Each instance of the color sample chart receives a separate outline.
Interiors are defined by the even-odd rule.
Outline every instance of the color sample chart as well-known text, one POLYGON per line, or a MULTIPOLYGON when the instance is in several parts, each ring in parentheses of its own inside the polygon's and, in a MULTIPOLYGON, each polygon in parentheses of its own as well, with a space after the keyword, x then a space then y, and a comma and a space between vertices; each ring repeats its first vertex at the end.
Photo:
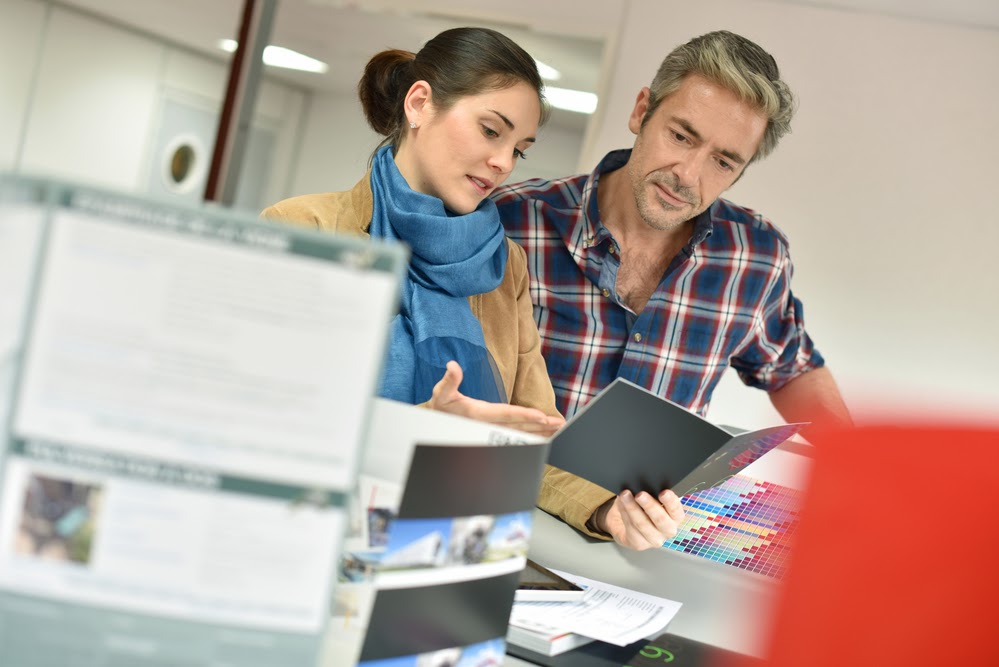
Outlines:
POLYGON ((776 578, 783 576, 789 554, 789 545, 798 524, 798 514, 802 491, 742 476, 736 476, 716 487, 685 496, 681 500, 684 506, 686 518, 675 538, 665 548, 698 556, 776 578))

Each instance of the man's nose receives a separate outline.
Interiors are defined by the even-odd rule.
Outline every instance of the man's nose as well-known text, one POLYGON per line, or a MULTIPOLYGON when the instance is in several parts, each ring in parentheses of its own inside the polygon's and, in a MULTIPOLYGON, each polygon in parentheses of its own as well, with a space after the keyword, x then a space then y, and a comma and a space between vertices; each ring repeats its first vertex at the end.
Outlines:
POLYGON ((692 152, 687 154, 673 166, 672 172, 677 176, 680 187, 692 187, 698 184, 699 180, 704 164, 704 157, 698 153, 692 152))

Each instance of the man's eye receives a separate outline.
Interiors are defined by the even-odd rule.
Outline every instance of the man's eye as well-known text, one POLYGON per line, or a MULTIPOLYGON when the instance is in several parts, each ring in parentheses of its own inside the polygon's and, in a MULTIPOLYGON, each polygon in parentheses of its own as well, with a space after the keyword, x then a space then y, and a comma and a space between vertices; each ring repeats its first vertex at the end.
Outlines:
POLYGON ((718 163, 721 168, 726 171, 730 171, 734 170, 734 166, 725 160, 719 160, 718 163))
POLYGON ((678 141, 682 142, 686 142, 687 140, 686 136, 677 132, 674 131, 673 134, 674 138, 678 141))

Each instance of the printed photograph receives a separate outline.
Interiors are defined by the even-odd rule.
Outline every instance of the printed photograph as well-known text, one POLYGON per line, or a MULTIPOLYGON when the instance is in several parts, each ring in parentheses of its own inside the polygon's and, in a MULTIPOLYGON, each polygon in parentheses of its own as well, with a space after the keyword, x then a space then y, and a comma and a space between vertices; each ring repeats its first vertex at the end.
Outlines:
POLYGON ((102 494, 100 486, 86 483, 34 474, 28 477, 15 549, 17 553, 47 559, 85 564, 89 563, 102 494))
POLYGON ((395 518, 402 490, 400 485, 363 474, 359 475, 357 491, 352 497, 351 504, 352 521, 349 535, 350 541, 359 544, 351 548, 362 551, 372 551, 383 550, 388 544, 389 527, 395 518))
POLYGON ((489 538, 495 519, 491 516, 472 516, 453 519, 449 548, 448 564, 459 565, 472 565, 484 562, 489 554, 489 538))
POLYGON ((394 518, 394 512, 388 508, 378 507, 372 507, 367 510, 368 540, 368 546, 371 548, 386 547, 388 544, 388 538, 389 526, 394 518))
POLYGON ((374 576, 383 552, 343 552, 337 574, 338 581, 342 583, 346 582, 355 583, 370 581, 374 576))
POLYGON ((498 516, 482 515, 452 518, 414 519, 396 519, 391 522, 387 547, 377 569, 382 572, 476 565, 526 557, 530 533, 531 512, 518 512, 498 516))
POLYGON ((435 518, 433 519, 397 519, 392 522, 387 547, 380 564, 380 571, 432 568, 444 566, 447 562, 452 524, 452 518, 435 518))
POLYGON ((526 511, 497 516, 489 536, 487 560, 494 561, 527 556, 531 530, 532 512, 526 511))

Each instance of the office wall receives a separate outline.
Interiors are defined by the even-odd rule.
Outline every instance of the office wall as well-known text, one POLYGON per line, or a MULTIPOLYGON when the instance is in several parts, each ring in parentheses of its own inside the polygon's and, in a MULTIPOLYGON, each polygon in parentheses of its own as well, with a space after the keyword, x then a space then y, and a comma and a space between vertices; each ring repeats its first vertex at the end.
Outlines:
MULTIPOLYGON (((0 0, 0 91, 0 169, 18 169, 26 173, 45 174, 134 192, 147 192, 152 171, 161 167, 153 161, 161 152, 160 116, 168 102, 201 113, 211 119, 206 156, 209 160, 218 113, 224 95, 228 69, 225 60, 206 57, 145 34, 61 6, 35 0, 0 0)), ((252 194, 260 203, 284 197, 297 144, 298 130, 307 95, 303 90, 266 80, 259 92, 253 126, 256 132, 269 132, 273 139, 264 191, 252 194)), ((258 208, 257 201, 249 201, 248 208, 258 208)))
MULTIPOLYGON (((999 31, 756 0, 703 0, 699 4, 659 0, 630 0, 609 68, 598 127, 589 135, 579 166, 589 170, 606 150, 634 142, 625 124, 638 90, 650 81, 661 58, 675 45, 713 29, 730 29, 756 40, 774 55, 801 102, 792 133, 768 160, 753 166, 728 196, 762 212, 788 233, 796 266, 794 289, 803 300, 809 329, 841 384, 851 409, 863 416, 886 409, 918 418, 939 415, 999 419, 999 309, 996 305, 999 286, 994 260, 999 240, 999 211, 991 196, 999 182, 999 132, 996 125, 999 93, 999 31)), ((719 390, 709 415, 716 422, 752 425, 767 423, 776 417, 763 395, 743 387, 732 374, 719 390)))
POLYGON ((0 170, 12 170, 19 162, 19 158, 28 109, 28 102, 36 69, 33 65, 38 53, 46 17, 46 5, 29 0, 0 0, 0 8, 3 18, 0 22, 0 170))
MULTIPOLYGON (((138 192, 147 192, 162 166, 158 162, 163 149, 160 125, 166 107, 171 104, 217 119, 226 84, 227 66, 222 58, 214 59, 96 17, 41 0, 0 0, 0 137, 0 169, 17 169, 138 192)), ((380 139, 367 127, 354 94, 314 93, 266 79, 258 95, 254 129, 272 135, 273 154, 267 162, 266 187, 253 195, 261 205, 298 193, 334 190, 350 187, 364 171, 369 154, 380 139)), ((577 162, 585 123, 577 119, 568 124, 551 123, 539 133, 539 144, 516 169, 514 178, 551 177, 571 172, 577 162)))
MULTIPOLYGON (((313 96, 311 100, 300 153, 294 169, 294 178, 291 192, 295 194, 343 190, 353 186, 366 170, 368 158, 381 139, 366 123, 357 97, 353 94, 320 93, 313 96)), ((550 178, 572 174, 578 161, 583 139, 585 122, 577 118, 561 124, 553 120, 539 130, 537 144, 527 151, 527 159, 519 162, 508 182, 538 177, 550 178)))

